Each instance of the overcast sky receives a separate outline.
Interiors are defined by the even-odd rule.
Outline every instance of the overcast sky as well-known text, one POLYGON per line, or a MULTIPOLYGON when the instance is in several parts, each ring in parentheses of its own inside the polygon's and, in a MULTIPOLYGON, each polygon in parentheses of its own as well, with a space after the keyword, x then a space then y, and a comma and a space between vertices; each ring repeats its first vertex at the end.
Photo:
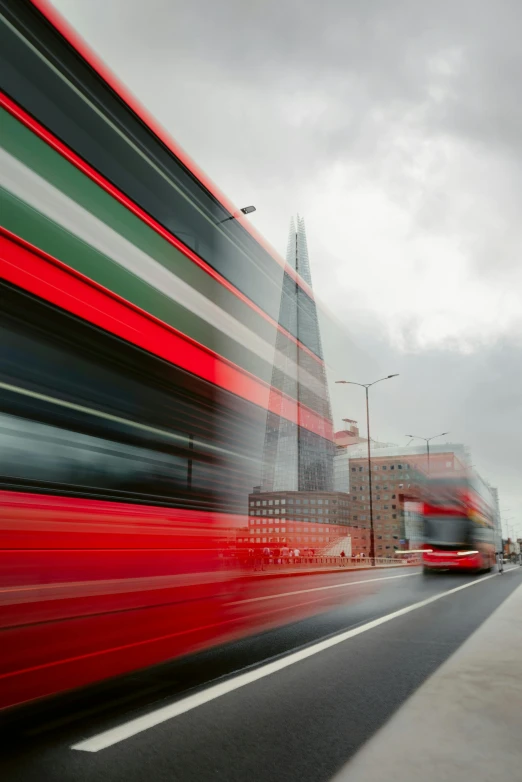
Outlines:
MULTIPOLYGON (((346 328, 347 340, 334 343, 325 335, 325 353, 332 372, 362 382, 398 371, 401 376, 373 389, 373 437, 404 444, 406 431, 428 436, 450 429, 453 441, 467 443, 481 473, 499 487, 501 507, 510 507, 522 530, 521 444, 522 440, 522 136, 522 3, 518 0, 320 0, 146 0, 54 0, 54 4, 237 206, 253 203, 258 207, 251 221, 281 253, 285 252, 289 217, 297 212, 305 216, 315 292, 346 328)), ((363 389, 338 386, 331 389, 337 426, 342 416, 363 420, 363 389)))

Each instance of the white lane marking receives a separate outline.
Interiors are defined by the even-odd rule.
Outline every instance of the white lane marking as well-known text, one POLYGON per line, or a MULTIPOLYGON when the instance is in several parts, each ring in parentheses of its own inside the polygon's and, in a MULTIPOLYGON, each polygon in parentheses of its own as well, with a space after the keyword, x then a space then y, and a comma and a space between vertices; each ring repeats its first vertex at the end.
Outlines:
POLYGON ((274 594, 232 602, 227 605, 236 605, 267 600, 277 599, 300 594, 347 587, 356 585, 402 578, 419 575, 419 572, 410 573, 386 577, 358 580, 320 587, 310 588, 274 594))
POLYGON ((281 670, 399 617, 426 606, 443 598, 461 591, 489 579, 498 577, 495 573, 467 583, 405 607, 389 614, 298 651, 278 660, 273 661, 258 668, 217 684, 159 709, 72 745, 70 749, 90 752, 97 752, 120 742, 173 718, 281 670))

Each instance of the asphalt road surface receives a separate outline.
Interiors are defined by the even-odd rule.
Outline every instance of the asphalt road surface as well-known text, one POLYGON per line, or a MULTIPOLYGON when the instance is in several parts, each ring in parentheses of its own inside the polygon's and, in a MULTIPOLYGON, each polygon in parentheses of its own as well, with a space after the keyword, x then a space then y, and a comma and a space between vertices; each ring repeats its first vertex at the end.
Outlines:
POLYGON ((262 782, 329 780, 436 668, 521 584, 522 568, 514 567, 501 576, 424 575, 417 569, 300 576, 284 579, 284 589, 317 600, 319 615, 189 659, 173 663, 24 714, 24 718, 2 724, 3 748, 0 778, 18 782, 124 780, 128 782, 195 781, 262 782), (332 608, 330 596, 335 591, 337 604, 332 608))

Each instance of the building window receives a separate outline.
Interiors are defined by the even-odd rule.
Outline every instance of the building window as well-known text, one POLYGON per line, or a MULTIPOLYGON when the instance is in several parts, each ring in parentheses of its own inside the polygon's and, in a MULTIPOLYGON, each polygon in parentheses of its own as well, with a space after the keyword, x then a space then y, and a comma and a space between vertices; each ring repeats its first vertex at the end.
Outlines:
POLYGON ((396 495, 394 494, 392 494, 392 499, 396 499, 396 495))
POLYGON ((353 467, 350 469, 354 472, 356 472, 356 468, 354 467, 353 467))
POLYGON ((390 468, 390 470, 394 470, 395 469, 394 465, 391 465, 390 468))
POLYGON ((386 470, 388 468, 385 466, 386 465, 382 466, 382 470, 386 470))
POLYGON ((402 465, 400 464, 398 465, 397 466, 398 469, 402 469, 402 465))
POLYGON ((397 518, 397 514, 392 514, 392 518, 395 519, 397 518))
POLYGON ((267 505, 267 502, 266 501, 262 501, 262 505, 265 506, 267 505))
POLYGON ((256 505, 258 508, 261 504, 260 501, 256 501, 256 505))
POLYGON ((285 505, 286 504, 286 500, 285 499, 281 499, 280 501, 281 505, 285 505))
POLYGON ((277 505, 281 504, 280 503, 279 499, 275 499, 277 500, 274 500, 274 504, 277 505))

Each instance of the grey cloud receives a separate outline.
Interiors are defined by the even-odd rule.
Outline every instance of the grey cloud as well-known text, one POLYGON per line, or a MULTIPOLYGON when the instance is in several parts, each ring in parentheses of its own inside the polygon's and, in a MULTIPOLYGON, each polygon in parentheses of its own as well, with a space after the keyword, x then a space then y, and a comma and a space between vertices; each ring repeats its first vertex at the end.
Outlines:
MULTIPOLYGON (((496 284, 521 284, 513 271, 520 267, 522 194, 522 48, 520 44, 522 5, 518 0, 442 0, 432 3, 409 0, 327 0, 310 4, 299 0, 149 0, 146 4, 129 0, 54 1, 197 161, 235 201, 257 203, 256 223, 282 251, 285 247, 288 216, 300 208, 301 193, 316 183, 322 170, 339 161, 361 171, 409 214, 411 233, 447 238, 464 252, 478 277, 496 284), (420 180, 417 171, 417 155, 426 150, 432 155, 420 180)), ((351 340, 324 334, 333 377, 352 374, 356 380, 399 371, 402 376, 374 396, 375 436, 394 441, 413 426, 421 433, 450 428, 458 439, 471 444, 477 461, 502 491, 520 496, 518 464, 522 421, 520 398, 522 355, 517 340, 501 342, 466 357, 456 351, 402 352, 389 345, 377 312, 353 315, 350 291, 335 291, 334 264, 358 263, 342 246, 336 259, 323 252, 322 262, 312 253, 315 287, 331 296, 351 331, 351 340)), ((362 399, 332 387, 336 414, 363 419, 362 399)), ((414 344, 419 323, 405 312, 402 327, 405 345, 414 344)), ((322 226, 307 226, 319 238, 322 226)), ((339 213, 338 221, 351 219, 339 213)))
MULTIPOLYGON (((190 92, 197 102, 203 128, 212 121, 217 144, 227 156, 223 114, 231 116, 241 128, 243 144, 256 144, 256 155, 251 154, 252 169, 276 170, 286 156, 293 165, 288 167, 297 179, 300 159, 306 158, 308 169, 319 170, 325 163, 337 160, 374 160, 375 176, 382 176, 382 161, 389 155, 393 140, 407 129, 429 139, 451 134, 485 144, 495 138, 518 150, 520 142, 519 74, 522 63, 518 37, 522 8, 516 0, 500 3, 443 0, 429 5, 415 0, 368 0, 326 0, 320 3, 303 3, 298 0, 229 1, 199 0, 151 0, 145 5, 124 0, 93 0, 81 9, 71 0, 60 0, 56 4, 81 18, 87 35, 116 65, 122 75, 143 71, 143 84, 151 103, 169 125, 179 125, 184 136, 184 113, 190 111, 190 92), (317 111, 306 114, 301 121, 291 107, 300 95, 317 105, 317 111), (455 72, 444 73, 441 63, 458 53, 455 72), (430 90, 443 88, 444 98, 436 98, 430 90)), ((390 173, 389 188, 401 185, 390 180, 405 177, 399 169, 390 173)))

